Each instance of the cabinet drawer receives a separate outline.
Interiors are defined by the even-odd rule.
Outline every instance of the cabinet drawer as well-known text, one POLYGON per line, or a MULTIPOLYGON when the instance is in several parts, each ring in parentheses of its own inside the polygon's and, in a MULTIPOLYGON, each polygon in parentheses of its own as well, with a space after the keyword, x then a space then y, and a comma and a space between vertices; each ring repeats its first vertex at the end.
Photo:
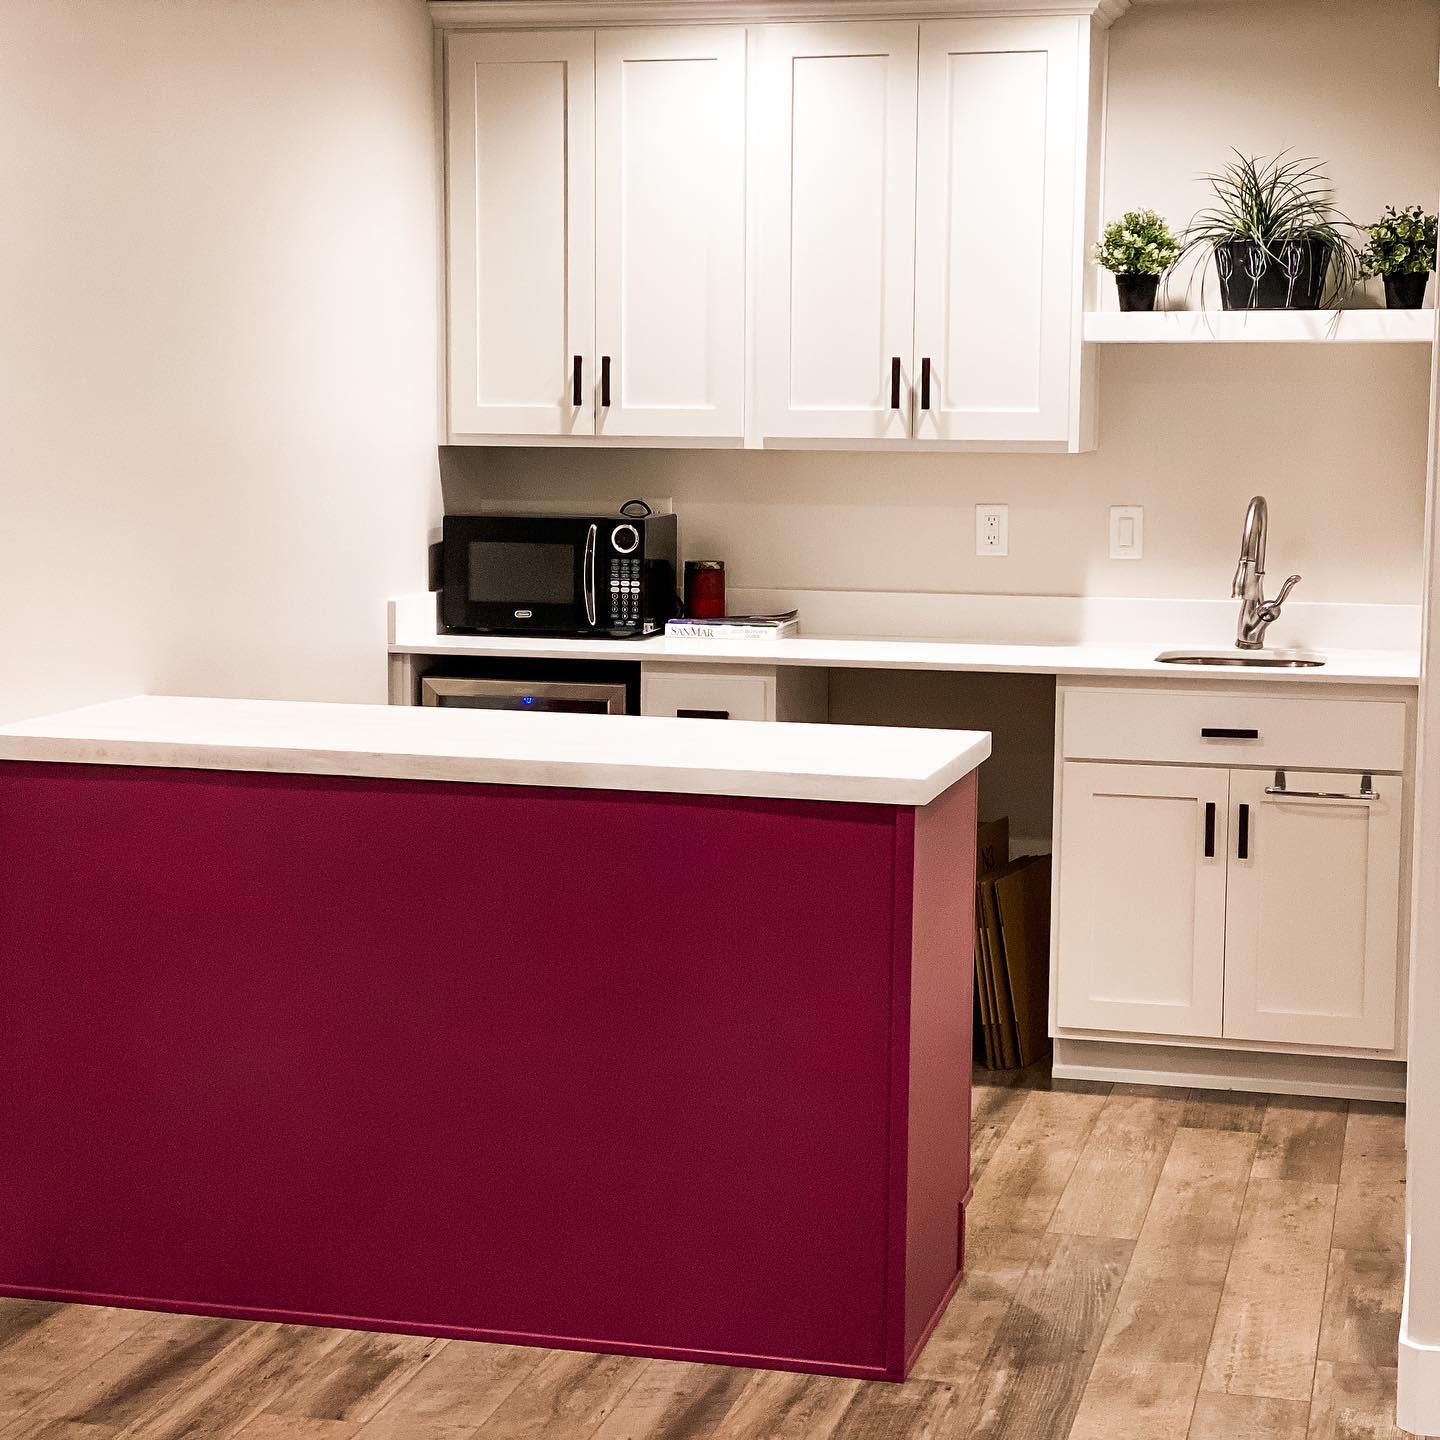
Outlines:
POLYGON ((642 671, 642 713, 651 716, 691 716, 697 718, 768 721, 776 719, 776 682, 773 673, 735 672, 728 670, 706 670, 689 667, 671 672, 657 670, 647 664, 642 671))
POLYGON ((1305 696, 1235 695, 1212 691, 1127 691, 1068 689, 1064 693, 1062 752, 1065 759, 1106 760, 1183 764, 1364 770, 1400 772, 1405 768, 1406 710, 1404 702, 1334 699, 1305 696))

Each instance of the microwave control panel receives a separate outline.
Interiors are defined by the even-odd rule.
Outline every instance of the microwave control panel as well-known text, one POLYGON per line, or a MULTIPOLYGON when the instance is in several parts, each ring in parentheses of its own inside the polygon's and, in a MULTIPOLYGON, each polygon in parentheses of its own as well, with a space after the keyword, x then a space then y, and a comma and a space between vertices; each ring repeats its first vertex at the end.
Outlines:
POLYGON ((640 601, 641 562, 639 558, 611 557, 610 562, 609 588, 610 594, 610 626, 617 629, 639 629, 641 624, 640 601))

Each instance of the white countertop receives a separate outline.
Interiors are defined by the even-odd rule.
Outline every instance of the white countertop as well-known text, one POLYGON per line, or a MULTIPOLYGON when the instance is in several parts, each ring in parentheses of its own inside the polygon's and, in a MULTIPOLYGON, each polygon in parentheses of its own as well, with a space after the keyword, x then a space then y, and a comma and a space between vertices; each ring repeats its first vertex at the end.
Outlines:
POLYGON ((1235 604, 1168 600, 1133 601, 1055 597, 896 595, 893 593, 736 591, 739 609, 765 611, 799 606, 805 630, 797 637, 775 641, 676 642, 661 636, 640 640, 444 635, 437 631, 435 595, 426 592, 393 598, 388 605, 388 647, 391 654, 448 655, 454 657, 623 660, 667 664, 788 666, 1038 674, 1073 677, 1158 678, 1184 683, 1249 681, 1306 686, 1342 684, 1417 686, 1419 677, 1419 616, 1413 607, 1315 605, 1293 602, 1271 643, 1317 650, 1327 658, 1324 666, 1300 669, 1159 664, 1157 654, 1183 648, 1224 648, 1233 641, 1235 604), (891 637, 869 629, 877 615, 896 626, 891 637), (1386 647, 1359 648, 1373 636, 1388 641, 1386 647), (851 623, 864 619, 866 634, 848 634, 851 623), (937 638, 905 638, 912 627, 921 632, 937 638))
POLYGON ((330 775, 923 806, 979 766, 990 754, 990 734, 966 731, 457 710, 436 708, 139 696, 0 727, 0 760, 330 775))
POLYGON ((1030 644, 867 638, 797 637, 772 641, 678 642, 661 637, 639 640, 434 636, 405 638, 390 646, 390 652, 498 658, 599 659, 701 664, 791 665, 862 669, 937 670, 1131 678, 1203 679, 1212 682, 1264 680, 1297 685, 1334 684, 1419 685, 1419 653, 1400 651, 1326 649, 1324 666, 1303 669, 1243 668, 1163 664, 1154 659, 1160 651, 1184 646, 1148 644, 1030 644))

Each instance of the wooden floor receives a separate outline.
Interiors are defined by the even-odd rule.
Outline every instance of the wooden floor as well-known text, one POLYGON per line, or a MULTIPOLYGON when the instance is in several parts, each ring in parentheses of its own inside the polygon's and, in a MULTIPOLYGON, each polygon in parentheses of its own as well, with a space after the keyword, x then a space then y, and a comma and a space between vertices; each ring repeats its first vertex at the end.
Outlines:
POLYGON ((903 1387, 690 1364, 0 1300, 0 1440, 206 1440, 233 1435, 243 1440, 683 1440, 926 1440, 1362 1440, 1391 1438, 1403 1251, 1403 1117, 1392 1107, 1055 1082, 1038 1073, 997 1083, 980 1077, 974 1102, 976 1183, 964 1286, 903 1387))

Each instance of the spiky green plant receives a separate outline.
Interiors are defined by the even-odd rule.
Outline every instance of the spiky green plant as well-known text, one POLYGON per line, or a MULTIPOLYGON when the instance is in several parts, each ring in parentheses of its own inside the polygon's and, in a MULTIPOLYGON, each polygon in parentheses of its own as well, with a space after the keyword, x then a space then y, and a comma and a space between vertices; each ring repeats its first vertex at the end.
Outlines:
POLYGON ((1237 240, 1256 243, 1271 262, 1283 268, 1286 245, 1313 240, 1324 243, 1330 251, 1330 299, 1338 298, 1354 287, 1360 271, 1360 253, 1351 236, 1358 228, 1333 203, 1333 189, 1319 162, 1311 158, 1289 158, 1289 150, 1267 159, 1234 152, 1235 160, 1203 178, 1211 185, 1216 203, 1194 215, 1184 234, 1182 256, 1237 240))

